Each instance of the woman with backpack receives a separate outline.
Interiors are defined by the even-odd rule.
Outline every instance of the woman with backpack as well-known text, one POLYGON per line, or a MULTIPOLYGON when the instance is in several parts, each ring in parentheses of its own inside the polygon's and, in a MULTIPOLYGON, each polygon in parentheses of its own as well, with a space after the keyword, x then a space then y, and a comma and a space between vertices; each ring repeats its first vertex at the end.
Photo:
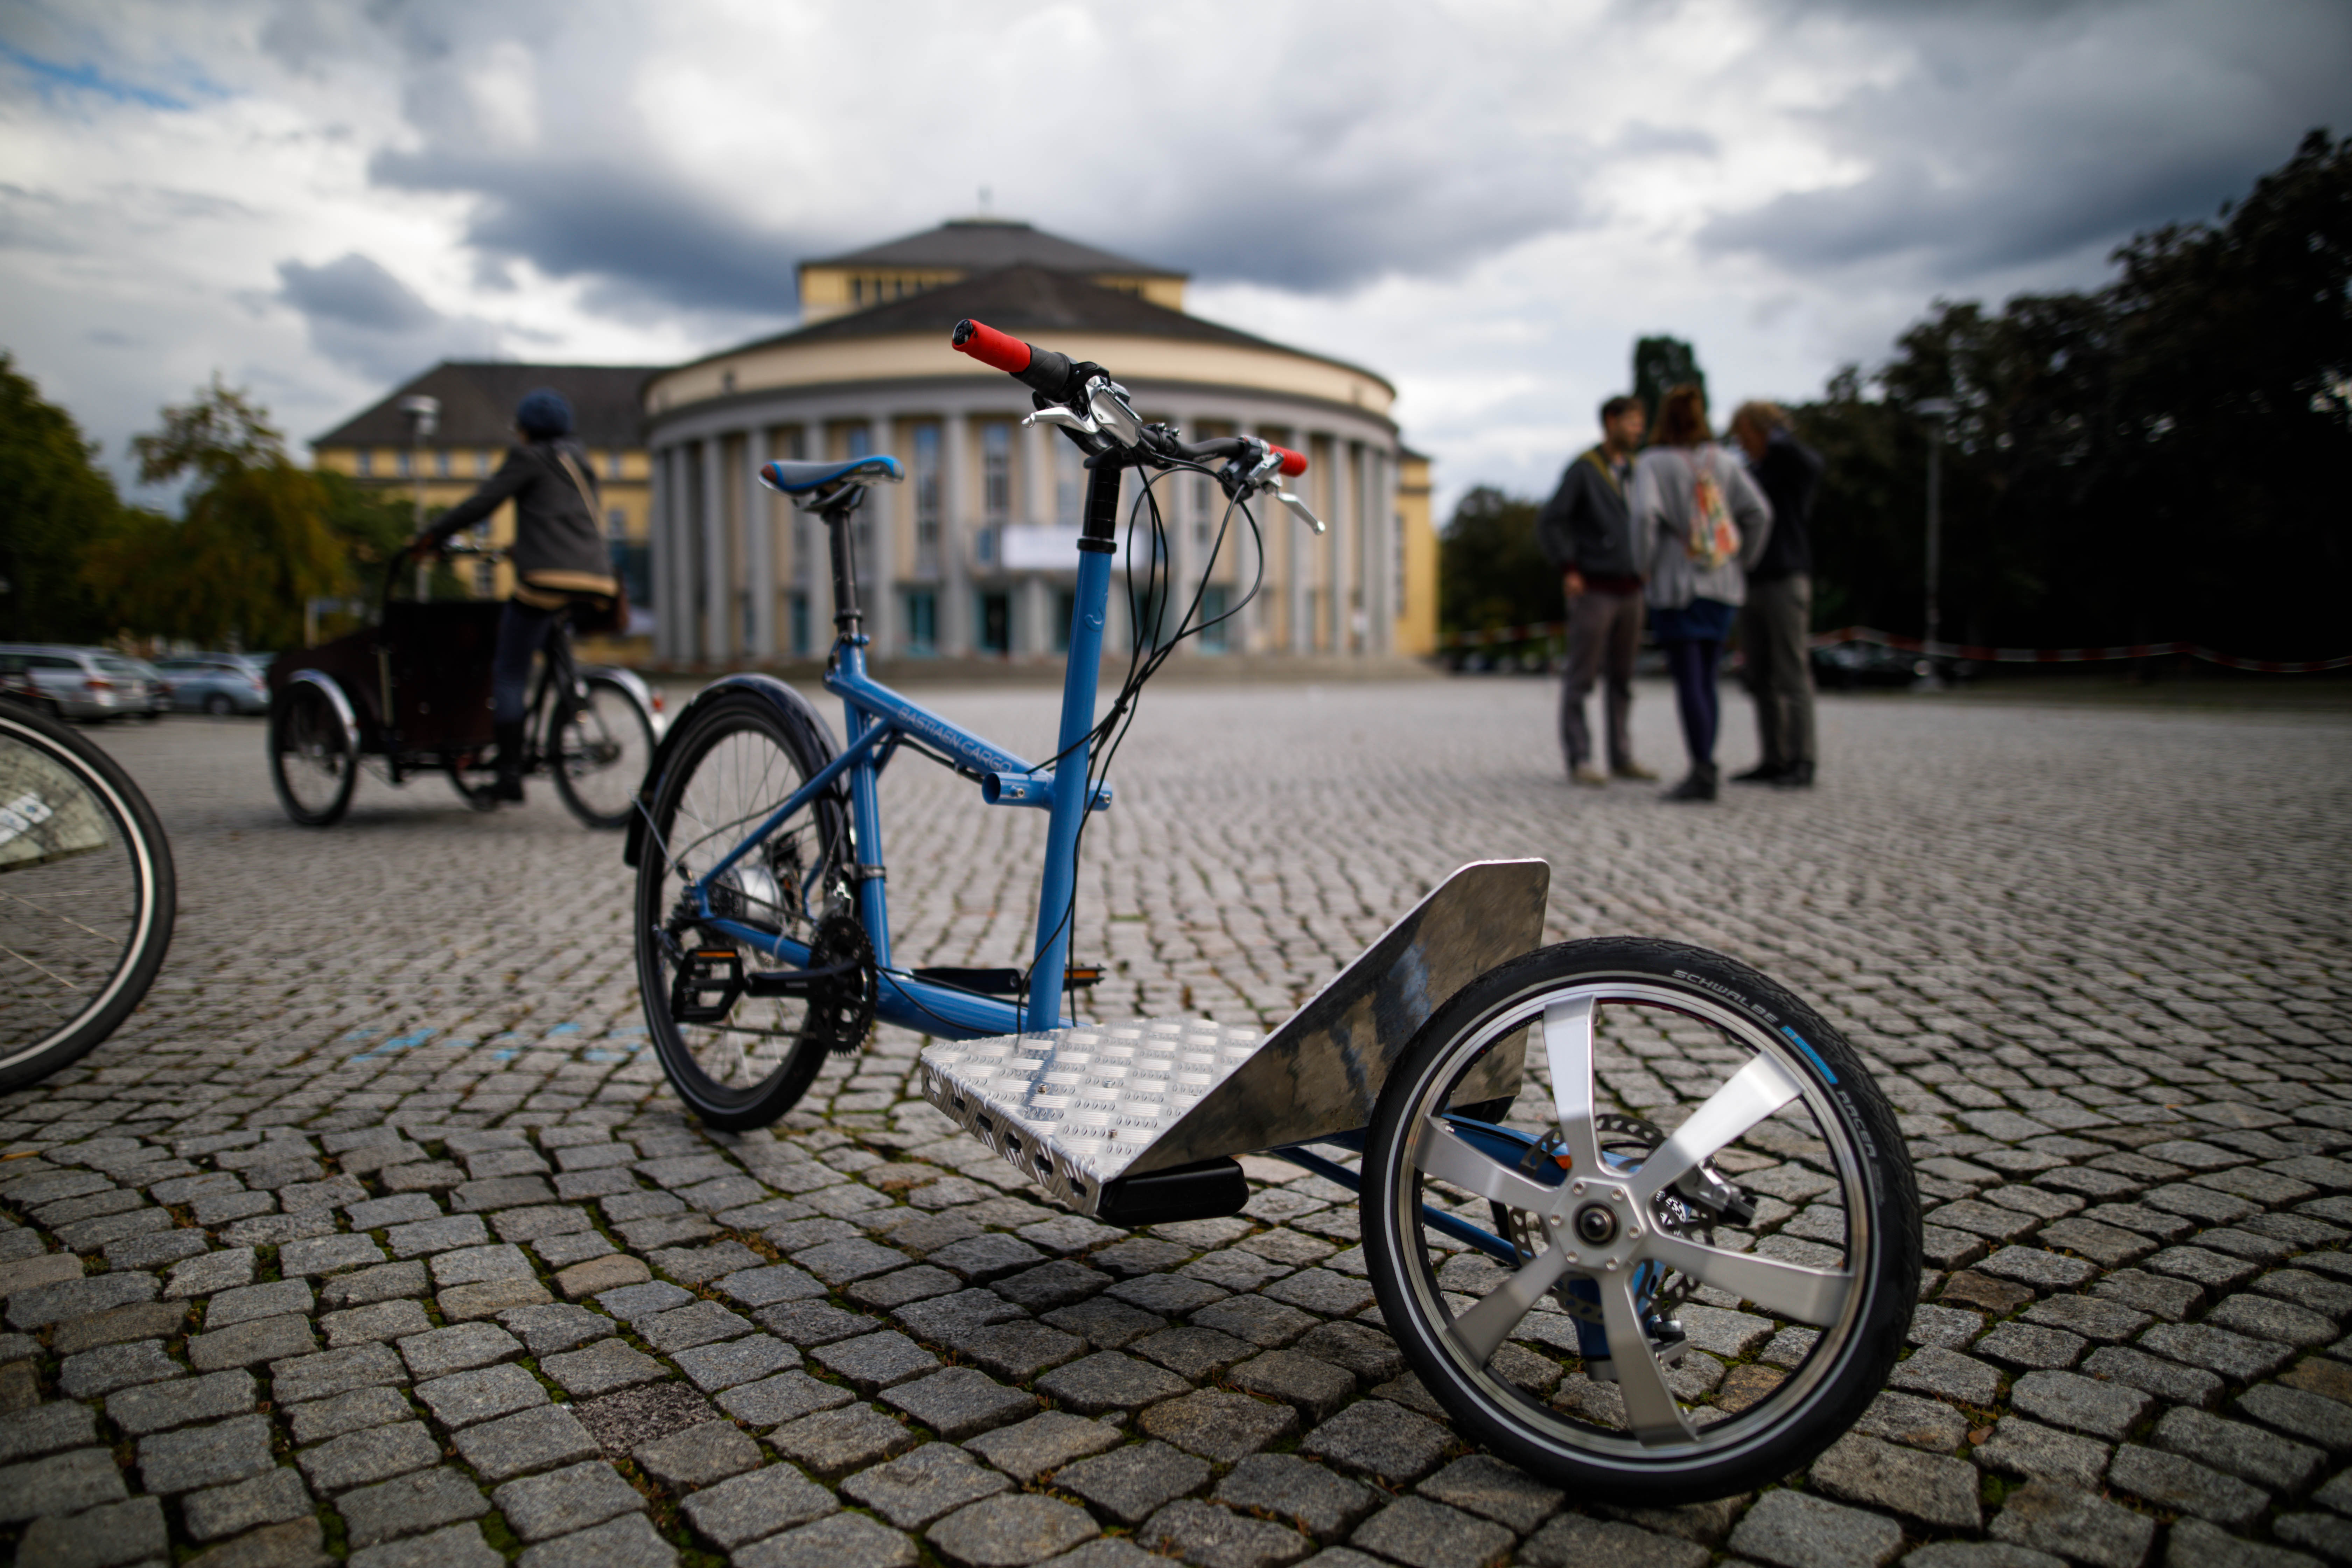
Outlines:
POLYGON ((1636 463, 1630 507, 1648 572, 1645 596, 1652 630, 1666 654, 1690 763, 1689 774, 1664 796, 1670 801, 1700 802, 1717 799, 1719 775, 1713 758, 1720 715, 1717 679, 1722 651, 1746 593, 1745 568, 1760 557, 1771 527, 1771 510, 1741 460, 1712 439, 1704 390, 1687 383, 1669 390, 1662 403, 1654 441, 1636 463))

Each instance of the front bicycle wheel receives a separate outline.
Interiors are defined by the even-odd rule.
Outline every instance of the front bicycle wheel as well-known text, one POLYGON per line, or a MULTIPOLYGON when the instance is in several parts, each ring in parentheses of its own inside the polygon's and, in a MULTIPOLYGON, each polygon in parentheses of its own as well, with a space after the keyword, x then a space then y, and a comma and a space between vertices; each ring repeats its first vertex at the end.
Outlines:
POLYGON ((1470 1436, 1551 1483, 1633 1504, 1674 1504, 1751 1489, 1800 1469, 1848 1428, 1882 1388, 1902 1344, 1917 1286, 1921 1246, 1916 1184, 1892 1110, 1851 1047, 1806 1005, 1755 971, 1706 949, 1612 937, 1547 947, 1478 977, 1430 1017, 1386 1082, 1366 1149, 1363 1213, 1367 1261, 1386 1323, 1423 1383, 1470 1436), (1424 1202, 1500 1234, 1492 1258, 1423 1226, 1424 1202), (1489 1093, 1496 1052, 1524 1058, 1524 1088, 1510 1111, 1455 1098, 1489 1093), (1611 1107, 1612 1088, 1638 1102, 1611 1107))
POLYGON ((117 763, 60 723, 7 704, 0 706, 0 1092, 37 1080, 88 1052, 111 1034, 145 995, 168 951, 176 913, 175 876, 168 843, 150 804, 117 763))
POLYGON ((272 780, 283 809, 297 825, 330 826, 345 816, 355 790, 359 763, 341 718, 326 692, 311 681, 289 681, 272 701, 268 736, 272 780))
POLYGON ((876 983, 863 931, 847 911, 849 839, 845 812, 837 791, 822 794, 712 881, 709 913, 739 930, 731 931, 703 920, 693 889, 830 759, 814 741, 784 724, 763 699, 747 696, 720 701, 694 715, 678 739, 656 795, 638 869, 635 926, 639 984, 646 1021, 666 1074, 678 1095, 707 1124, 730 1131, 768 1125, 797 1103, 832 1048, 856 1049, 870 1025, 876 983), (812 948, 810 968, 841 967, 840 982, 801 995, 751 995, 696 984, 730 969, 738 976, 787 967, 740 931, 793 939, 812 948))
POLYGON ((585 680, 585 693, 555 725, 554 742, 544 748, 557 790, 571 811, 586 826, 598 830, 625 827, 655 746, 653 718, 625 684, 604 675, 589 675, 585 680))

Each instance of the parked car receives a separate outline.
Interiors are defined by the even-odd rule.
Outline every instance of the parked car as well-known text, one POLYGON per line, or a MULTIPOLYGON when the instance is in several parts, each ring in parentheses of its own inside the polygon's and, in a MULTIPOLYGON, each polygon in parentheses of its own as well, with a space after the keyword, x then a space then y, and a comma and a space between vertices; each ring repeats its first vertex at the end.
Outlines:
POLYGON ((202 711, 216 715, 267 712, 268 705, 265 659, 255 656, 208 653, 168 658, 158 661, 163 679, 168 684, 170 706, 184 711, 202 711))
POLYGON ((148 705, 144 717, 153 720, 171 710, 173 704, 169 684, 154 665, 146 660, 130 656, 118 656, 148 684, 148 705))
POLYGON ((1918 655, 1882 645, 1857 641, 1814 647, 1810 654, 1816 684, 1829 689, 1846 689, 1861 687, 1908 686, 1930 671, 1932 665, 1918 655))
POLYGON ((54 716, 100 720, 136 716, 152 718, 155 715, 150 681, 138 664, 109 650, 59 645, 0 645, 0 658, 21 659, 23 672, 29 677, 42 708, 54 716))

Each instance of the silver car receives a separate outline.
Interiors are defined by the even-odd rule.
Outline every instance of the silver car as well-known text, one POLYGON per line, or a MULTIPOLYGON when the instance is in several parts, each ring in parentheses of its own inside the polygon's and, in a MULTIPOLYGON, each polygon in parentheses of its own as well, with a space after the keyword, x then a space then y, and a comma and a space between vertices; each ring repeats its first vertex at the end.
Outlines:
POLYGON ((135 716, 156 718, 155 691, 137 663, 104 649, 57 645, 0 645, 0 668, 27 677, 42 708, 55 716, 100 720, 135 716))
POLYGON ((158 667, 169 691, 171 707, 185 711, 202 711, 216 715, 263 713, 268 710, 269 697, 264 674, 267 660, 246 655, 205 653, 159 659, 158 667))

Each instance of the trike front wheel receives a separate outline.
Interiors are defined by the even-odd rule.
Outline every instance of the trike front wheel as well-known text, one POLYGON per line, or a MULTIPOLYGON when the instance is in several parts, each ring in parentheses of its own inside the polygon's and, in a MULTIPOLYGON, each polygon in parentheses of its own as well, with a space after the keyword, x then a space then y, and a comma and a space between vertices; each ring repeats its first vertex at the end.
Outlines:
POLYGON ((871 1017, 875 980, 862 931, 843 910, 848 846, 845 814, 836 793, 826 792, 770 832, 723 872, 718 868, 830 758, 813 737, 783 723, 766 700, 748 695, 723 700, 694 714, 677 740, 656 788, 638 868, 635 926, 639 984, 647 1024, 667 1077, 683 1101, 709 1125, 728 1131, 769 1125, 801 1100, 831 1048, 856 1048, 871 1017), (697 992, 682 970, 699 963, 704 975, 730 968, 740 976, 793 967, 767 945, 772 937, 808 950, 810 967, 842 967, 844 984, 797 995, 697 992))
POLYGON ((272 700, 268 724, 269 762, 274 786, 287 814, 296 824, 310 826, 332 826, 346 814, 356 786, 358 758, 341 714, 327 692, 312 680, 289 681, 272 700))
POLYGON ((1892 1111, 1849 1045, 1790 994, 1734 960, 1680 943, 1612 937, 1549 946, 1478 977, 1430 1017, 1386 1081, 1366 1148, 1363 1209, 1366 1257, 1386 1324, 1427 1389, 1474 1438, 1552 1484, 1631 1504, 1673 1504, 1752 1489, 1800 1469, 1852 1426, 1881 1389, 1902 1344, 1916 1290, 1921 1247, 1916 1186, 1892 1111), (1423 1224, 1424 1203, 1499 1235, 1486 1255, 1423 1224), (1507 1111, 1489 1100, 1498 1053, 1525 1054, 1521 1093, 1507 1111))
POLYGON ((585 697, 562 708, 542 752, 559 794, 574 816, 590 828, 609 830, 626 827, 656 742, 652 715, 624 683, 604 675, 590 675, 584 679, 585 697))

